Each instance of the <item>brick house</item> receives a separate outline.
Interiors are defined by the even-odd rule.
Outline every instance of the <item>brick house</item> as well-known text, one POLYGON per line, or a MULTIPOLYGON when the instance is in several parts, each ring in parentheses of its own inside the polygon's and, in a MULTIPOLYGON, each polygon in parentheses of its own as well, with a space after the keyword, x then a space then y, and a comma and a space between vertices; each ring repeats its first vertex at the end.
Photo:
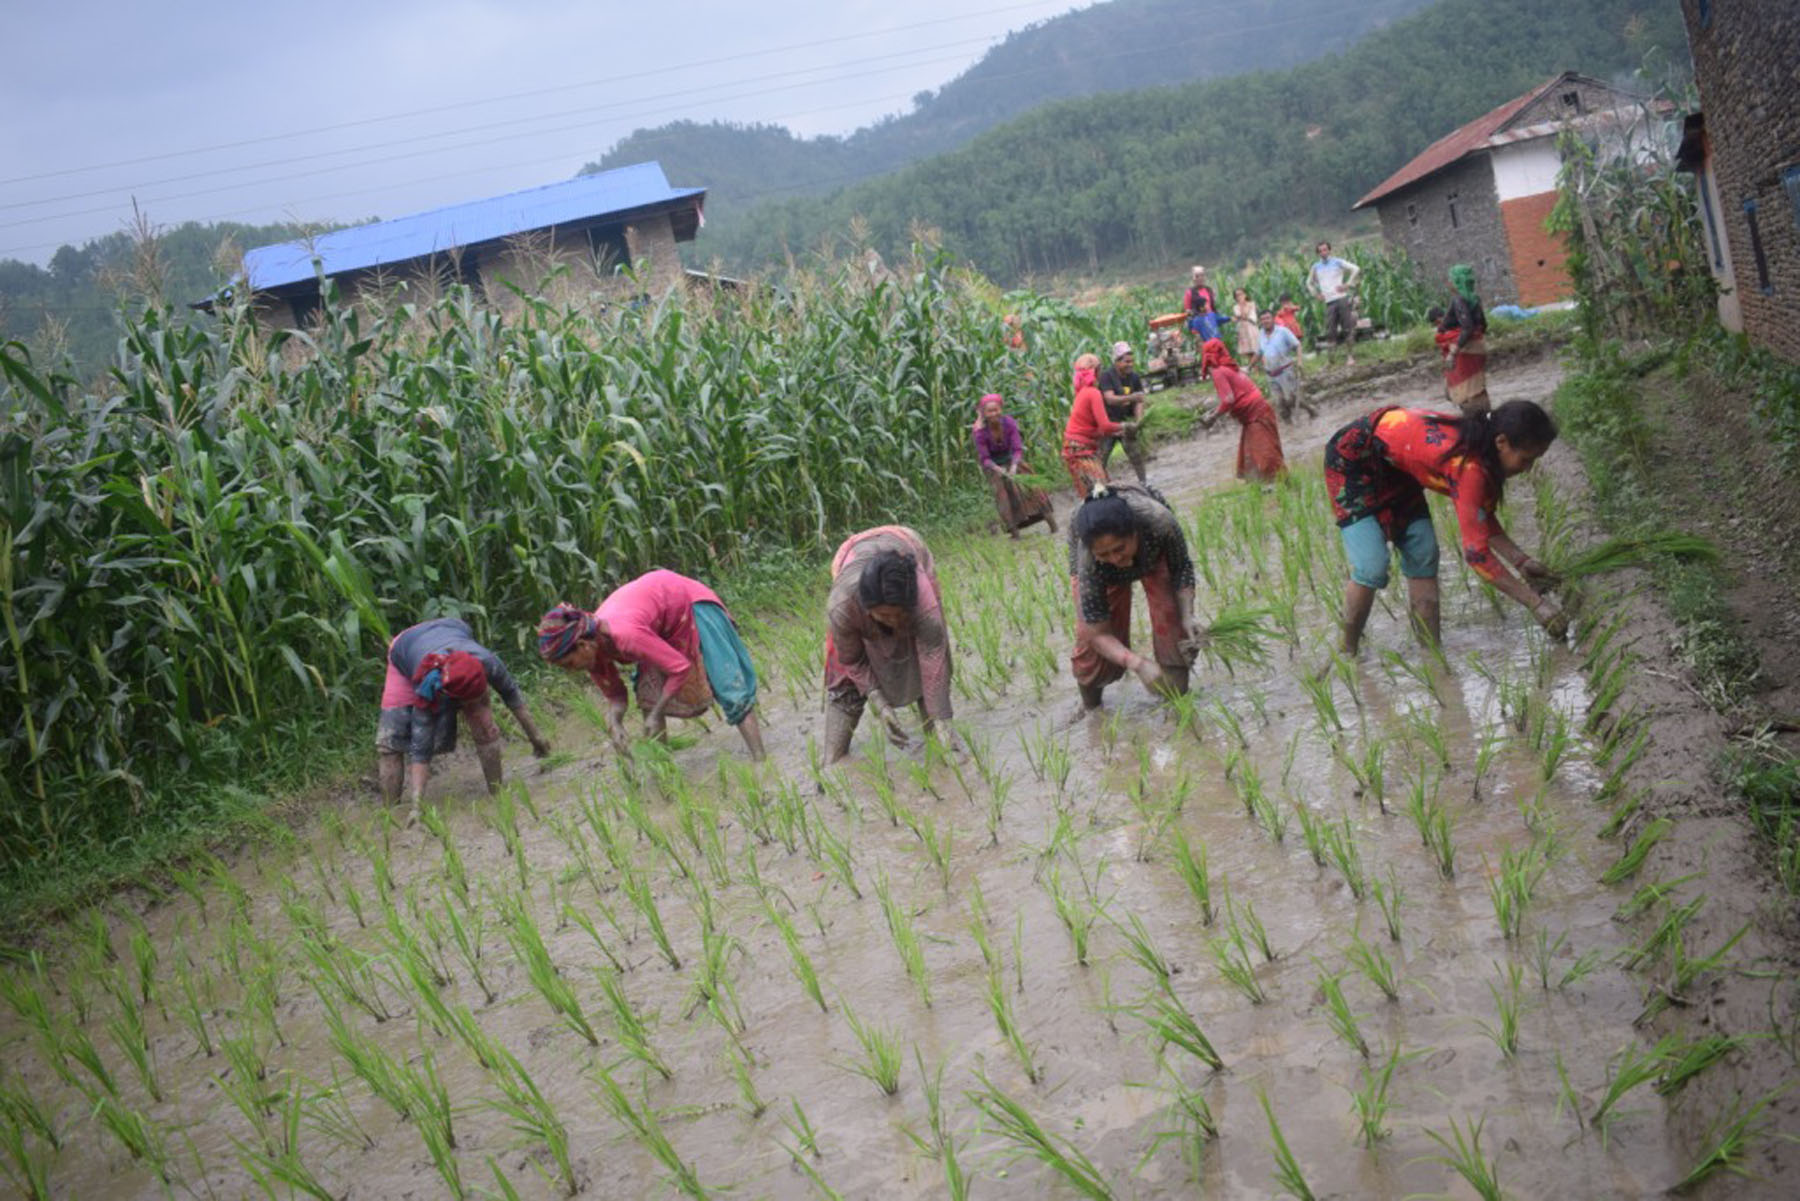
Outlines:
POLYGON ((1386 241, 1406 251, 1435 280, 1441 280, 1450 266, 1461 261, 1474 267, 1483 301, 1539 305, 1567 299, 1571 293, 1563 243, 1543 227, 1557 199, 1556 182, 1561 163, 1556 136, 1570 124, 1621 153, 1634 137, 1642 136, 1643 99, 1591 78, 1566 71, 1436 141, 1357 202, 1353 209, 1376 207, 1386 241))
MULTIPOLYGON (((303 327, 320 305, 319 272, 337 282, 341 300, 352 303, 360 294, 429 291, 451 281, 467 284, 491 304, 505 308, 518 302, 509 285, 565 303, 629 293, 662 293, 690 282, 676 245, 693 239, 701 223, 705 188, 671 188, 659 163, 651 161, 527 190, 324 234, 312 239, 254 248, 244 255, 241 280, 254 289, 259 316, 274 328, 303 327), (621 280, 615 269, 628 264, 635 270, 635 280, 621 280)), ((210 312, 216 297, 208 297, 192 306, 210 312)))
POLYGON ((1794 316, 1800 300, 1800 7, 1791 0, 1681 0, 1703 113, 1688 121, 1681 164, 1696 173, 1714 274, 1726 293, 1721 302, 1721 322, 1787 360, 1800 363, 1800 325, 1794 316))

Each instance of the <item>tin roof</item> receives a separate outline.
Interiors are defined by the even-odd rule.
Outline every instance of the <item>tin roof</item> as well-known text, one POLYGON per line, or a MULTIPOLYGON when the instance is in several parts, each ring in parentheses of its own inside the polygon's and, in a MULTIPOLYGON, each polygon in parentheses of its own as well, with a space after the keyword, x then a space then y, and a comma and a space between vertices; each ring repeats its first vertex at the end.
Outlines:
POLYGON ((658 161, 649 161, 543 186, 329 233, 309 240, 254 248, 244 255, 245 279, 254 290, 262 291, 313 280, 317 274, 312 260, 318 259, 326 276, 392 265, 553 226, 591 223, 600 218, 690 200, 698 207, 706 189, 671 187, 658 161))
POLYGON ((1534 102, 1552 89, 1566 82, 1583 78, 1574 72, 1564 72, 1437 140, 1353 205, 1352 210, 1360 209, 1414 184, 1458 162, 1473 152, 1508 142, 1548 135, 1560 127, 1560 123, 1541 123, 1514 131, 1507 131, 1508 124, 1534 102))

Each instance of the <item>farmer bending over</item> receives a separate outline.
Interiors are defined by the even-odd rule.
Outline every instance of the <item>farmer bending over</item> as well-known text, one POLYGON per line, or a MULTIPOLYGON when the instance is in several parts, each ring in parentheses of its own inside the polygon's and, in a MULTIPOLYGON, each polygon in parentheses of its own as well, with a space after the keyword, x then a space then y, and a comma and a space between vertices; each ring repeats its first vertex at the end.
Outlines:
POLYGON ((1327 443, 1324 464, 1327 488, 1351 570, 1346 592, 1342 647, 1355 653, 1377 594, 1389 579, 1389 543, 1399 548, 1414 628, 1420 640, 1435 647, 1439 637, 1438 548, 1424 492, 1428 488, 1453 500, 1466 563, 1498 590, 1527 607, 1552 638, 1562 638, 1569 624, 1560 607, 1533 587, 1552 588, 1557 579, 1544 565, 1526 554, 1506 534, 1496 515, 1508 478, 1528 472, 1555 440, 1558 431, 1549 415, 1534 402, 1515 399, 1489 412, 1462 417, 1390 406, 1377 409, 1337 431, 1327 443), (1500 567, 1501 559, 1518 571, 1516 577, 1500 567))
POLYGON ((838 548, 832 563, 833 581, 827 605, 828 635, 825 648, 826 728, 825 762, 833 764, 845 756, 866 704, 886 728, 891 742, 904 747, 907 737, 888 712, 916 702, 928 733, 939 731, 952 742, 951 654, 932 555, 916 531, 900 526, 881 526, 852 535, 838 548))
POLYGON ((401 632, 390 643, 377 737, 380 788, 389 805, 399 800, 404 782, 410 803, 408 825, 416 819, 434 755, 448 753, 456 749, 458 713, 469 725, 489 792, 497 791, 503 779, 500 735, 488 697, 490 686, 510 709, 539 758, 549 754, 550 747, 533 722, 520 691, 498 656, 474 640, 469 625, 459 618, 441 618, 417 624, 401 632), (403 756, 410 766, 403 770, 403 756))
POLYGON ((755 710, 757 680, 747 650, 721 600, 703 583, 660 568, 618 587, 592 613, 564 604, 547 613, 538 627, 538 651, 545 660, 564 669, 585 671, 609 700, 608 733, 615 748, 624 753, 628 747, 623 720, 630 698, 616 664, 636 665, 635 691, 651 738, 664 739, 667 717, 695 718, 718 703, 728 723, 738 729, 752 758, 761 761, 765 754, 755 710))

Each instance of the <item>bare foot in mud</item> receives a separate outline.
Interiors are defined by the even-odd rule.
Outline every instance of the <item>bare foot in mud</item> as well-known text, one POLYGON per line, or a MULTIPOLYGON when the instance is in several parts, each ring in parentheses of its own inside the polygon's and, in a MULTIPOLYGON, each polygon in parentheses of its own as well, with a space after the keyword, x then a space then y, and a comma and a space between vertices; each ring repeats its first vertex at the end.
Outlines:
POLYGON ((1058 724, 1058 728, 1064 730, 1071 729, 1078 725, 1089 716, 1099 711, 1098 707, 1090 707, 1084 702, 1079 701, 1058 724))

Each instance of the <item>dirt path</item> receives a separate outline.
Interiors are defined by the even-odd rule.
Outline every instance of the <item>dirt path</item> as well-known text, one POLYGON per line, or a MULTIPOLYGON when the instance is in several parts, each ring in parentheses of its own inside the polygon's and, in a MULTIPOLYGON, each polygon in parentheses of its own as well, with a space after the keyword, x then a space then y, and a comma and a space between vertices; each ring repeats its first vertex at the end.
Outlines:
MULTIPOLYGON (((1494 605, 1445 557, 1445 670, 1420 662, 1390 590, 1359 663, 1333 664, 1339 562, 1316 465, 1329 432, 1373 403, 1430 399, 1432 376, 1389 378, 1332 396, 1320 416, 1283 429, 1294 490, 1223 489, 1236 448, 1226 431, 1163 448, 1151 464, 1203 558, 1200 607, 1292 605, 1293 637, 1273 640, 1267 665, 1202 669, 1191 714, 1152 702, 1134 682, 1109 689, 1106 714, 1069 730, 1067 575, 1060 540, 967 537, 935 546, 958 647, 957 705, 975 754, 952 764, 859 739, 853 768, 816 773, 818 614, 746 615, 773 759, 764 772, 743 768, 733 732, 715 725, 667 761, 621 775, 580 711, 561 713, 552 737, 578 757, 491 801, 464 759, 433 784, 442 824, 399 832, 361 801, 324 814, 301 851, 224 865, 183 895, 72 927, 49 956, 46 976, 10 968, 3 1087, 38 1102, 64 1146, 23 1134, 58 1196, 159 1196, 156 1166, 192 1196, 247 1194, 254 1172, 310 1173, 332 1197, 428 1197, 461 1187, 548 1197, 563 1192, 556 1125, 566 1134, 568 1185, 593 1198, 656 1195, 677 1178, 751 1197, 945 1197, 951 1157, 985 1198, 1077 1195, 1023 1149, 1025 1115, 1049 1132, 1066 1165, 1118 1197, 1270 1196, 1273 1117, 1319 1196, 1469 1195, 1437 1143, 1480 1127, 1480 1153, 1512 1197, 1649 1195, 1683 1178, 1719 1116, 1793 1078, 1793 932, 1745 833, 1706 774, 1723 741, 1719 723, 1647 653, 1613 712, 1643 714, 1647 749, 1622 776, 1591 736, 1581 651, 1550 646, 1515 607, 1494 605), (1685 1046, 1711 1032, 1754 1039, 1663 1098, 1648 1077, 1591 1127, 1621 1060, 1670 1032, 1685 1046), (1669 1006, 1634 1026, 1676 964, 1710 954, 1747 920, 1752 926, 1719 969, 1697 972, 1669 1006), (1599 881, 1651 816, 1675 819, 1645 866, 1618 885, 1599 881), (893 1040, 899 1087, 884 1094, 857 1026, 893 1040), (1628 830, 1604 838, 1606 790, 1645 797, 1628 830), (1646 940, 1689 897, 1704 898, 1674 950, 1646 940), (1688 876, 1640 918, 1616 918, 1639 885, 1688 876), (1168 1042, 1189 1021, 1216 1050, 1222 1071, 1168 1042), (1361 1093, 1382 1136, 1366 1150, 1352 1097, 1361 1093), (1516 882, 1510 932, 1493 898, 1516 882), (112 1084, 83 1067, 86 1037, 112 1084), (927 1083, 942 1068, 937 1124, 927 1083)), ((1776 1197, 1793 1152, 1764 1139, 1749 1157, 1763 1182, 1715 1178, 1699 1195, 1776 1197)), ((1495 363, 1495 399, 1547 398, 1560 376, 1552 358, 1495 363)), ((1649 599, 1632 592, 1594 602, 1645 650, 1666 634, 1649 599)), ((1515 488, 1508 525, 1532 546, 1535 495, 1515 488)), ((1579 470, 1566 451, 1547 460, 1562 496, 1579 494, 1579 470)), ((1800 1132, 1785 1098, 1767 1111, 1781 1130, 1800 1132)))

